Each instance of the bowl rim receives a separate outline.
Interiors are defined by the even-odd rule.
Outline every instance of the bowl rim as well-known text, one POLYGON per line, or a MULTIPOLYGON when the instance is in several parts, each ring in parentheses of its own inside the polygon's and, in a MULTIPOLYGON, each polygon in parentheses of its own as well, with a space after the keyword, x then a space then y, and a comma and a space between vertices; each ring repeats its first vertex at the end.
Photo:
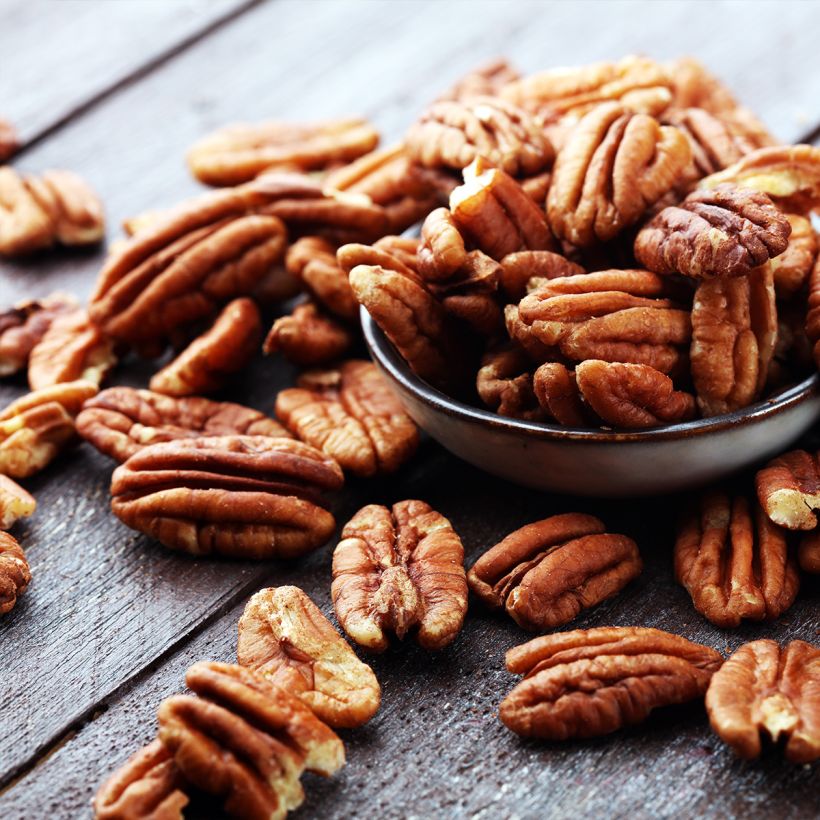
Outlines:
POLYGON ((509 432, 523 434, 538 439, 608 443, 678 440, 715 433, 731 428, 757 423, 786 411, 820 393, 820 373, 814 373, 802 381, 768 398, 728 414, 643 430, 625 431, 609 431, 597 429, 569 427, 504 417, 490 411, 475 407, 450 397, 427 383, 412 371, 364 307, 360 307, 360 319, 366 343, 377 364, 387 372, 393 380, 432 409, 463 420, 509 432))

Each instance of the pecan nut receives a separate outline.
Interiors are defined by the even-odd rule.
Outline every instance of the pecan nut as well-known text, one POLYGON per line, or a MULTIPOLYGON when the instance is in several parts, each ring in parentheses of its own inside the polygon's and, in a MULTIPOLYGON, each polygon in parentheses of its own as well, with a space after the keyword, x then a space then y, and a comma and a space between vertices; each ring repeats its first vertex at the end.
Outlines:
POLYGON ((815 510, 820 509, 820 461, 817 454, 813 455, 803 450, 795 450, 776 457, 756 474, 756 489, 759 502, 766 514, 773 523, 789 530, 812 530, 817 527, 818 521, 815 510))
POLYGON ((371 668, 358 659, 348 644, 307 595, 296 586, 263 589, 254 595, 247 604, 240 620, 237 656, 239 664, 265 676, 269 681, 301 699, 323 721, 335 728, 354 728, 364 724, 377 712, 380 702, 380 686, 371 668))
POLYGON ((778 298, 788 298, 799 292, 808 281, 818 254, 818 239, 810 220, 802 216, 791 214, 785 215, 791 227, 791 232, 786 250, 767 263, 773 272, 775 288, 778 298))
POLYGON ((696 610, 713 623, 724 628, 739 626, 742 620, 772 620, 781 616, 793 603, 799 588, 797 565, 788 547, 785 533, 770 522, 758 504, 751 512, 748 500, 741 496, 731 498, 723 492, 714 491, 707 494, 682 520, 678 530, 674 555, 676 579, 689 591, 696 610))
POLYGON ((352 161, 375 148, 379 139, 378 132, 367 121, 360 119, 341 119, 324 122, 305 124, 270 121, 253 124, 243 123, 222 128, 200 140, 188 151, 187 162, 194 176, 202 182, 211 185, 234 185, 248 181, 269 170, 286 170, 315 171, 352 161))
POLYGON ((218 402, 199 397, 175 398, 152 392, 119 386, 102 391, 85 403, 76 420, 77 432, 101 452, 120 462, 124 462, 143 447, 162 442, 186 438, 229 435, 265 436, 276 438, 289 437, 289 433, 277 422, 258 411, 230 402, 218 402))
POLYGON ((805 332, 810 344, 815 365, 820 369, 820 256, 818 256, 809 277, 808 288, 808 308, 805 320, 805 332))
POLYGON ((303 367, 313 367, 326 365, 341 358, 353 345, 355 340, 353 333, 349 327, 327 314, 321 312, 316 303, 310 301, 296 306, 291 314, 276 319, 266 337, 262 348, 268 356, 280 351, 288 361, 303 367))
POLYGON ((467 577, 470 588, 485 603, 496 610, 503 607, 519 626, 530 631, 547 631, 571 621, 581 612, 615 595, 641 573, 642 563, 635 541, 625 536, 607 533, 604 524, 593 516, 569 513, 541 520, 514 531, 485 553, 470 570, 467 577))
POLYGON ((820 539, 818 532, 812 531, 803 535, 798 546, 798 562, 801 569, 805 572, 812 574, 820 574, 820 539))
POLYGON ((501 261, 500 285, 505 295, 510 299, 517 301, 524 297, 529 290, 535 288, 544 280, 549 280, 561 277, 585 274, 584 268, 559 254, 548 251, 524 251, 506 255, 501 261))
POLYGON ((346 270, 337 261, 336 249, 334 245, 321 237, 303 237, 290 246, 286 255, 286 268, 309 292, 326 309, 345 320, 354 321, 358 314, 358 304, 349 284, 346 270))
POLYGON ((0 615, 10 612, 16 604, 17 598, 25 592, 31 580, 29 565, 23 550, 15 539, 8 533, 0 530, 0 615))
POLYGON ((704 695, 714 672, 722 665, 723 657, 713 649, 660 630, 641 627, 602 627, 540 636, 506 653, 507 670, 525 677, 500 704, 500 718, 507 727, 522 736, 559 740, 600 736, 644 721, 655 708, 689 701, 704 695))
POLYGON ((413 630, 419 644, 426 650, 441 650, 455 639, 462 626, 467 608, 467 586, 463 563, 463 545, 448 520, 421 501, 410 500, 396 503, 391 509, 377 505, 364 506, 346 525, 333 555, 333 579, 331 591, 337 618, 344 631, 358 644, 372 651, 381 652, 388 648, 388 632, 393 632, 400 640, 413 630))
POLYGON ((238 298, 224 307, 209 330, 197 338, 171 362, 152 377, 149 386, 152 391, 173 396, 188 396, 213 392, 221 388, 230 376, 244 368, 250 361, 258 349, 262 333, 261 317, 255 304, 250 298, 238 298))
POLYGON ((344 480, 338 464, 308 445, 290 439, 233 435, 184 439, 154 444, 139 450, 114 472, 112 479, 112 510, 124 524, 155 538, 166 547, 196 555, 215 554, 238 558, 296 557, 326 542, 336 526, 333 516, 323 505, 322 492, 340 489, 344 480))
POLYGON ((429 213, 421 226, 421 242, 418 248, 418 274, 427 281, 432 282, 450 279, 462 268, 468 256, 463 236, 449 208, 438 208, 429 213))
POLYGON ((19 137, 16 130, 12 124, 4 119, 0 118, 0 164, 9 159, 18 149, 20 145, 19 137))
POLYGON ((678 273, 697 279, 706 279, 714 277, 748 275, 752 269, 783 253, 787 246, 791 228, 790 223, 765 194, 723 185, 711 190, 697 189, 678 205, 665 208, 643 227, 635 239, 634 252, 639 262, 652 271, 664 274, 678 273))
POLYGON ((536 398, 533 385, 532 363, 523 351, 516 347, 510 346, 485 354, 477 375, 476 388, 480 398, 487 406, 502 416, 532 420, 544 420, 546 413, 536 398))
POLYGON ((475 68, 462 77, 447 91, 437 99, 441 101, 448 100, 461 100, 476 96, 495 96, 505 85, 519 79, 520 75, 514 67, 503 58, 497 58, 475 68))
POLYGON ((240 666, 211 662, 198 662, 187 671, 186 684, 199 696, 177 695, 164 700, 158 709, 159 739, 172 755, 175 764, 185 779, 197 788, 222 799, 226 813, 234 818, 284 818, 287 812, 303 803, 304 793, 299 778, 305 770, 330 777, 344 765, 345 755, 343 742, 299 700, 258 674, 240 666))
POLYGON ((557 362, 546 362, 537 369, 533 376, 533 388, 538 402, 551 417, 560 424, 565 426, 580 427, 588 426, 591 414, 583 402, 574 371, 569 370, 564 364, 557 362))
POLYGON ((34 512, 36 507, 36 501, 27 491, 5 475, 0 474, 0 530, 6 530, 12 527, 17 520, 31 516, 34 512))
POLYGON ((276 398, 275 412, 277 416, 294 435, 323 452, 352 474, 364 477, 394 472, 415 453, 418 443, 418 430, 387 383, 372 362, 350 360, 340 365, 338 369, 310 372, 300 377, 296 387, 281 391, 276 398))
POLYGON ((723 665, 713 677, 706 695, 706 705, 712 729, 742 758, 756 758, 761 754, 762 736, 774 741, 785 740, 784 755, 791 763, 806 764, 820 759, 820 649, 804 641, 794 640, 782 648, 773 640, 756 640, 741 646, 723 665))

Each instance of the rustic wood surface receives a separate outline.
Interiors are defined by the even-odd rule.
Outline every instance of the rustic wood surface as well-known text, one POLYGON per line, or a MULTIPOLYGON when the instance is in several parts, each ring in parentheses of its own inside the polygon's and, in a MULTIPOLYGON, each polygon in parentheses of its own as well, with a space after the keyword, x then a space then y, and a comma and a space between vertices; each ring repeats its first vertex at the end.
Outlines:
MULTIPOLYGON (((691 53, 706 61, 784 140, 811 138, 820 123, 820 53, 808 33, 819 17, 812 3, 635 3, 231 2, 40 2, 5 0, 0 7, 0 115, 16 120, 28 145, 13 163, 26 171, 65 166, 84 174, 105 199, 112 239, 123 217, 174 202, 199 189, 184 167, 184 149, 210 128, 239 119, 306 118, 363 112, 393 140, 430 98, 478 61, 504 53, 523 69, 617 57, 636 50, 664 59, 691 53)), ((330 544, 297 564, 196 561, 173 555, 122 525, 107 510, 111 462, 83 444, 26 484, 39 500, 36 516, 14 530, 30 556, 34 579, 28 592, 0 625, 0 818, 84 818, 98 781, 152 734, 158 700, 182 688, 183 671, 194 659, 233 659, 236 623, 247 598, 261 586, 290 582, 304 588, 329 616, 330 544)), ((473 600, 465 631, 448 651, 431 656, 408 644, 371 661, 384 688, 382 709, 366 728, 345 734, 349 765, 332 782, 306 777, 307 802, 296 816, 665 817, 811 817, 820 812, 818 767, 790 767, 772 753, 757 763, 739 763, 710 731, 701 705, 669 710, 643 726, 599 741, 558 745, 523 743, 497 722, 496 704, 515 682, 503 669, 503 652, 526 637, 513 623, 486 614, 473 600)), ((587 614, 574 625, 639 624, 668 628, 726 651, 755 636, 818 640, 820 584, 806 581, 796 605, 777 623, 728 632, 713 627, 696 614, 671 573, 672 523, 681 498, 606 503, 535 494, 482 475, 426 440, 415 460, 389 482, 349 482, 333 508, 341 524, 364 504, 420 496, 449 517, 464 540, 468 562, 520 524, 563 510, 595 511, 613 528, 636 537, 647 564, 643 577, 617 598, 587 614)), ((51 252, 20 263, 0 262, 1 303, 61 288, 86 297, 105 253, 102 249, 51 252)), ((282 363, 260 360, 230 393, 269 413, 277 390, 291 383, 293 372, 282 363)), ((112 382, 145 385, 152 367, 129 361, 115 372, 112 382)), ((0 406, 25 391, 19 381, 0 386, 0 406)))

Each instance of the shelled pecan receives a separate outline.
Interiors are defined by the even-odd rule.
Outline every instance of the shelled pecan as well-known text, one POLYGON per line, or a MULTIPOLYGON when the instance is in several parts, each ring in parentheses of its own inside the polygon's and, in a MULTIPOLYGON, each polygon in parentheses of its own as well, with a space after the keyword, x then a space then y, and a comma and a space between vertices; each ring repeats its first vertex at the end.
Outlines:
POLYGON ((310 446, 290 439, 261 436, 228 435, 182 439, 150 445, 138 451, 114 472, 111 487, 113 512, 128 526, 152 536, 168 548, 196 555, 215 554, 237 558, 295 557, 316 548, 328 539, 336 525, 332 514, 325 508, 322 493, 339 489, 344 481, 338 464, 310 446))
POLYGON ((15 128, 10 122, 4 119, 0 118, 0 164, 9 159, 19 148, 19 138, 15 128))
POLYGON ((174 396, 187 396, 211 393, 221 388, 230 376, 243 369, 250 361, 258 350, 262 335, 261 315, 252 299, 242 297, 234 300, 224 307, 209 330, 197 338, 171 362, 159 371, 151 378, 149 387, 152 391, 174 396))
POLYGON ((388 632, 394 633, 400 640, 413 631, 420 646, 428 650, 441 650, 455 639, 462 626, 467 608, 467 585, 463 565, 463 549, 461 541, 446 518, 421 501, 410 500, 396 503, 391 509, 377 505, 369 505, 361 509, 344 527, 341 540, 334 551, 332 593, 337 618, 344 631, 357 643, 369 650, 380 652, 388 647, 388 632))
POLYGON ((226 813, 234 818, 281 818, 304 801, 304 792, 299 779, 305 770, 329 777, 344 765, 345 757, 343 742, 299 700, 258 674, 240 666, 211 662, 198 662, 186 674, 186 685, 199 696, 178 695, 165 699, 158 709, 159 739, 172 755, 174 763, 187 781, 197 788, 221 799, 226 813))
POLYGON ((229 435, 262 436, 274 438, 289 437, 289 433, 276 421, 253 409, 229 402, 218 402, 199 397, 171 397, 149 391, 120 386, 104 390, 86 402, 76 420, 77 432, 101 452, 122 463, 146 446, 179 439, 229 435))
POLYGON ((525 526, 511 533, 484 554, 470 570, 467 577, 470 588, 486 604, 495 610, 503 607, 521 628, 533 631, 547 631, 571 621, 581 612, 615 595, 641 573, 642 563, 635 541, 625 536, 607 533, 604 524, 593 516, 569 513, 554 516, 525 526))
POLYGON ((291 586, 262 589, 250 599, 239 622, 237 656, 239 664, 265 676, 269 681, 301 699, 319 718, 334 728, 353 728, 364 724, 376 713, 380 702, 380 686, 371 668, 358 659, 348 644, 307 595, 299 588, 291 586))
POLYGON ((767 263, 773 273, 775 288, 778 298, 788 298, 798 293, 808 281, 818 254, 818 239, 810 220, 802 216, 791 214, 785 215, 791 227, 791 232, 786 250, 767 263))
POLYGON ((763 736, 775 743, 784 739, 784 755, 789 762, 806 764, 820 759, 820 649, 804 641, 794 640, 782 648, 773 640, 756 640, 741 646, 714 675, 706 695, 706 705, 712 728, 742 758, 755 758, 760 756, 763 736))
POLYGON ((29 565, 24 552, 16 540, 8 533, 0 530, 0 615, 6 614, 12 610, 16 603, 18 597, 25 592, 31 580, 29 565))
POLYGON ((369 476, 394 472, 414 454, 418 443, 418 430, 372 361, 348 360, 335 369, 305 373, 297 380, 297 387, 281 391, 276 398, 275 413, 290 432, 322 451, 347 471, 357 476, 369 476))
POLYGON ((765 513, 774 524, 789 530, 812 530, 817 527, 818 521, 815 511, 820 508, 820 461, 817 454, 811 454, 803 450, 794 450, 776 457, 757 473, 756 478, 757 497, 765 513))
POLYGON ((713 675, 721 666, 724 658, 715 650, 660 630, 641 627, 600 627, 541 636, 508 651, 506 655, 507 670, 525 677, 500 704, 500 718, 505 725, 519 735, 556 740, 595 737, 644 721, 655 708, 689 701, 703 696, 713 675))
POLYGON ((501 287, 507 298, 517 301, 524 297, 529 289, 536 287, 542 281, 561 277, 585 274, 584 268, 559 254, 548 251, 523 251, 506 255, 501 261, 501 287))
POLYGON ((805 572, 812 574, 820 574, 820 534, 816 531, 811 531, 802 535, 798 548, 798 562, 801 569, 805 572))
POLYGON ((799 580, 797 565, 789 549, 785 533, 770 522, 760 507, 755 504, 752 511, 746 498, 739 496, 733 498, 721 491, 713 491, 703 496, 699 503, 684 516, 679 526, 675 547, 675 572, 677 580, 687 589, 697 610, 713 623, 722 627, 738 627, 743 620, 772 620, 778 618, 791 606, 798 592, 799 580))
POLYGON ((202 182, 212 185, 234 185, 248 181, 269 170, 298 170, 307 172, 325 169, 339 163, 347 163, 373 150, 379 142, 378 132, 364 119, 340 119, 323 122, 303 124, 274 121, 236 124, 222 128, 198 141, 188 152, 187 160, 192 173, 202 182))
POLYGON ((811 346, 812 356, 816 366, 820 369, 820 254, 815 261, 808 280, 808 297, 807 304, 808 308, 805 321, 805 332, 811 346))
POLYGON ((418 274, 428 282, 447 280, 456 275, 466 261, 467 253, 463 236, 449 208, 438 208, 428 214, 421 227, 421 241, 418 247, 418 274))
POLYGON ((496 58, 475 68, 462 77, 447 91, 438 98, 439 101, 467 99, 474 96, 487 95, 496 95, 505 85, 519 79, 519 73, 505 58, 496 58))
POLYGON ((290 362, 303 367, 313 367, 326 365, 343 357, 353 345, 355 340, 353 332, 349 327, 330 315, 321 311, 314 301, 298 304, 291 313, 275 320, 265 339, 263 347, 264 352, 269 355, 279 352, 290 362))
POLYGON ((543 420, 546 416, 544 408, 539 404, 533 389, 532 363, 522 350, 514 346, 509 346, 486 353, 482 360, 482 365, 477 374, 476 389, 482 401, 500 415, 515 418, 534 420, 543 420))
POLYGON ((358 313, 358 304, 348 282, 347 273, 337 261, 336 246, 321 237, 303 237, 292 244, 288 249, 286 256, 286 265, 288 270, 311 294, 322 306, 335 315, 349 321, 356 320, 358 313))
POLYGON ((537 368, 533 376, 533 388, 538 402, 552 418, 561 425, 579 427, 589 426, 592 414, 584 404, 577 383, 574 371, 570 371, 564 364, 557 362, 547 362, 537 368))
POLYGON ((6 475, 0 474, 0 530, 9 530, 19 519, 29 517, 35 512, 36 502, 33 496, 6 475))

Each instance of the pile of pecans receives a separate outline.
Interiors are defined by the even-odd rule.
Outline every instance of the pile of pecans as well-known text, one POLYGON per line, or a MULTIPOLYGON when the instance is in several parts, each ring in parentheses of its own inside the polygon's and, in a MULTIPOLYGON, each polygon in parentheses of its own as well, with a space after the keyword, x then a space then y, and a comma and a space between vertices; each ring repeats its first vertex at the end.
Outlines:
MULTIPOLYGON (((336 527, 331 501, 350 475, 364 480, 397 471, 416 453, 420 433, 371 362, 348 357, 359 341, 358 310, 363 305, 416 373, 436 387, 513 417, 584 427, 641 428, 734 411, 804 376, 820 356, 820 267, 810 213, 820 205, 820 149, 782 145, 697 62, 628 59, 522 77, 503 60, 474 71, 432 105, 397 145, 381 149, 373 126, 359 118, 298 126, 275 122, 225 128, 194 145, 187 160, 198 180, 219 187, 172 208, 128 219, 128 238, 112 246, 87 307, 65 293, 22 303, 0 313, 0 376, 26 372, 31 392, 0 411, 0 615, 11 610, 32 579, 24 551, 6 530, 35 511, 35 499, 20 485, 80 437, 118 463, 111 481, 111 510, 124 523, 187 555, 295 559, 327 543, 336 527), (273 416, 215 397, 261 348, 308 369, 276 397, 273 416), (130 355, 157 358, 172 352, 144 389, 102 385, 130 355), (266 315, 299 293, 299 301, 264 332, 266 315), (420 236, 401 235, 421 222, 420 236)), ((568 512, 526 525, 503 538, 465 571, 463 542, 447 519, 420 499, 365 506, 345 525, 333 555, 331 593, 336 619, 349 641, 373 653, 409 636, 430 652, 454 642, 467 616, 469 594, 538 636, 506 653, 507 670, 524 677, 500 704, 500 720, 519 735, 561 740, 602 735, 642 721, 656 708, 704 697, 713 729, 744 758, 760 755, 762 737, 783 742, 786 759, 803 764, 820 758, 820 649, 801 641, 747 643, 729 658, 683 637, 640 626, 554 631, 625 588, 644 569, 637 544, 591 515, 568 512)), ((381 695, 377 676, 301 589, 275 586, 253 595, 239 624, 237 664, 198 662, 185 676, 193 695, 171 696, 158 707, 158 735, 101 786, 93 804, 98 818, 178 817, 195 794, 213 794, 235 818, 280 817, 303 802, 302 771, 331 776, 344 764, 345 748, 334 730, 360 727, 378 711, 381 695)), ((777 458, 757 474, 756 492, 710 489, 682 515, 674 550, 674 573, 701 615, 722 628, 779 618, 797 597, 802 573, 820 573, 820 456, 797 450, 777 458)), ((15 254, 53 245, 97 241, 103 233, 102 207, 86 184, 64 171, 26 178, 0 167, 0 254, 15 254)))

